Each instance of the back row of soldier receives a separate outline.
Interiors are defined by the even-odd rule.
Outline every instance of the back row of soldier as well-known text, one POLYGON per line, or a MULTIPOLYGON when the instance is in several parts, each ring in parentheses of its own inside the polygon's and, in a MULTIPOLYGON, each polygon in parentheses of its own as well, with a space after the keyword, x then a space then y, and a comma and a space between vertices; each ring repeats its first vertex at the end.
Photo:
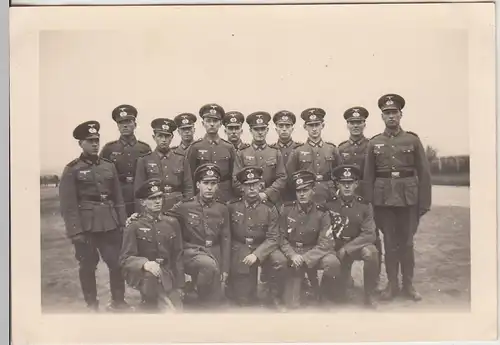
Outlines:
POLYGON ((75 128, 73 135, 84 152, 65 167, 60 184, 61 209, 68 235, 74 244, 82 289, 86 303, 92 309, 98 309, 95 272, 100 255, 109 267, 112 299, 110 309, 130 309, 124 298, 124 281, 140 291, 145 309, 158 308, 158 300, 171 307, 182 307, 184 274, 190 275, 201 304, 219 305, 223 286, 227 286, 226 295, 239 304, 250 304, 256 297, 257 267, 262 266, 261 280, 267 284, 271 304, 293 308, 299 305, 303 279, 306 274, 321 300, 343 300, 353 260, 364 260, 365 304, 375 306, 374 294, 380 274, 381 248, 377 228, 384 233, 385 263, 388 283, 382 294, 383 299, 391 299, 401 293, 414 300, 422 299, 413 286, 414 257, 413 240, 421 216, 431 208, 430 174, 422 143, 416 134, 401 129, 400 121, 406 100, 396 94, 386 94, 377 101, 387 129, 369 140, 362 135, 369 112, 364 107, 352 107, 343 113, 351 137, 338 146, 322 140, 325 111, 319 108, 308 108, 300 114, 309 137, 305 143, 294 142, 291 136, 297 117, 290 111, 280 111, 273 116, 260 110, 245 117, 238 111, 225 112, 218 104, 204 105, 199 112, 206 135, 194 141, 195 114, 183 113, 173 119, 161 118, 152 121, 153 138, 157 145, 154 151, 145 143, 134 138, 137 110, 129 105, 118 106, 111 113, 121 133, 120 139, 106 144, 98 155, 100 123, 89 120, 75 128), (271 120, 275 123, 279 138, 277 143, 268 146, 266 138, 271 120), (249 145, 240 141, 244 121, 249 125, 253 141, 249 145), (176 129, 182 138, 179 147, 169 147, 176 129), (217 135, 221 125, 225 126, 228 142, 217 135), (317 269, 323 269, 322 284, 318 283, 317 269), (401 268, 402 290, 398 277, 401 268))

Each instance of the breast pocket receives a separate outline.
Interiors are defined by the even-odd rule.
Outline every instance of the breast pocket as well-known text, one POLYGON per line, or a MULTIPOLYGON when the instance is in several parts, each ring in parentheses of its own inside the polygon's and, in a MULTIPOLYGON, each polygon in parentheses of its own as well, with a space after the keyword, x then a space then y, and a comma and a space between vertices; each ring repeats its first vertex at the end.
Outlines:
POLYGON ((313 153, 300 151, 299 154, 299 160, 301 167, 308 167, 312 162, 312 154, 313 153))
POLYGON ((141 253, 141 256, 149 257, 152 253, 154 247, 154 242, 152 233, 153 229, 146 230, 142 229, 138 229, 136 232, 136 238, 137 242, 138 252, 141 253))
POLYGON ((214 164, 217 164, 219 167, 223 176, 228 174, 230 166, 230 157, 228 153, 218 153, 214 161, 214 164))
POLYGON ((389 155, 390 155, 386 146, 377 146, 377 145, 373 147, 373 151, 377 165, 381 167, 385 166, 389 164, 389 155))
POLYGON ((76 178, 79 183, 84 184, 93 183, 94 178, 91 170, 89 169, 85 170, 81 170, 77 172, 77 174, 76 178))
POLYGON ((244 166, 255 166, 256 164, 256 160, 254 156, 244 156, 243 160, 244 166))
POLYGON ((155 176, 159 175, 160 171, 159 166, 155 163, 148 163, 146 169, 149 177, 150 176, 155 176))
POLYGON ((271 157, 267 159, 266 160, 266 166, 270 168, 275 169, 277 164, 277 160, 276 157, 271 157))
POLYGON ((209 162, 209 158, 208 151, 206 150, 199 150, 197 153, 197 161, 201 164, 207 163, 209 162))
POLYGON ((400 147, 400 153, 401 159, 403 164, 412 165, 414 164, 414 161, 415 149, 413 145, 406 145, 400 147))

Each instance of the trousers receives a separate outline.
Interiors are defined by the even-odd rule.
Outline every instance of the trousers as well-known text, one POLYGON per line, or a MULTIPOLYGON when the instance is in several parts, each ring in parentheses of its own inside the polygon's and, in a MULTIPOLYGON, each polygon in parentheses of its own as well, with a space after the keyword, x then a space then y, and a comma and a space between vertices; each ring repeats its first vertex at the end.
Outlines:
POLYGON ((213 258, 206 254, 200 253, 189 259, 184 262, 185 273, 191 276, 196 288, 201 304, 208 306, 216 305, 221 301, 222 293, 221 272, 218 263, 213 258))
MULTIPOLYGON (((159 279, 149 272, 145 272, 144 277, 141 282, 139 286, 139 290, 141 294, 142 299, 143 307, 148 310, 157 310, 161 304, 165 303, 166 297, 176 309, 182 309, 183 305, 180 293, 177 290, 165 291, 159 279)), ((162 307, 166 307, 163 304, 162 307)))

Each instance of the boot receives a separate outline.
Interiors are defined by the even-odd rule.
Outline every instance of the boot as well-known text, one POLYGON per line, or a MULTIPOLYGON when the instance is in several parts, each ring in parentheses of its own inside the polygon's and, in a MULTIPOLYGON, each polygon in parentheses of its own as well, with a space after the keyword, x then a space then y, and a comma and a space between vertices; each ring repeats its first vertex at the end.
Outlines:
POLYGON ((422 296, 417 292, 412 284, 406 283, 408 284, 403 285, 402 294, 409 299, 417 302, 422 300, 422 296))
POLYGON ((372 293, 366 293, 364 297, 364 305, 368 308, 372 309, 376 309, 377 308, 377 304, 375 299, 374 298, 372 293))
POLYGON ((387 301, 391 300, 398 296, 399 292, 399 287, 397 282, 392 282, 390 280, 386 287, 382 292, 381 295, 381 299, 387 301))

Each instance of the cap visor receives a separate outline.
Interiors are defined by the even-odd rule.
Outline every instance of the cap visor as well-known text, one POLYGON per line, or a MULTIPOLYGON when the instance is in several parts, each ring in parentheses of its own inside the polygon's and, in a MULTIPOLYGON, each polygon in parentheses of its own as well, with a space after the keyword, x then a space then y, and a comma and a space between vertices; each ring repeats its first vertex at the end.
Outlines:
POLYGON ((251 128, 266 128, 269 126, 265 124, 258 124, 256 125, 252 125, 251 128))
POLYGON ((160 191, 158 192, 157 192, 148 196, 147 198, 150 199, 155 197, 160 196, 164 193, 160 191))
POLYGON ((291 121, 286 120, 288 121, 286 121, 280 120, 275 122, 276 125, 281 124, 290 124, 292 125, 295 124, 291 121))
POLYGON ((242 183, 245 184, 251 184, 256 183, 261 181, 258 179, 253 179, 251 180, 247 180, 244 182, 242 183))
POLYGON ((389 110, 399 110, 400 108, 396 106, 385 106, 381 108, 382 111, 389 110))
POLYGON ((338 179, 339 182, 353 182, 357 180, 350 178, 352 179, 348 179, 344 178, 342 179, 338 179))
POLYGON ((311 124, 322 123, 325 121, 321 120, 309 120, 311 121, 306 121, 305 124, 311 124))
POLYGON ((200 181, 215 181, 219 180, 219 177, 217 176, 212 176, 208 177, 203 177, 198 180, 200 181))
POLYGON ((313 183, 312 182, 310 183, 300 185, 295 188, 296 190, 300 190, 313 187, 313 183))
POLYGON ((350 117, 349 119, 348 117, 346 121, 349 122, 365 122, 365 119, 364 118, 354 117, 350 117))
POLYGON ((186 124, 178 126, 178 128, 190 128, 194 126, 193 124, 186 124))
POLYGON ((131 115, 126 115, 128 116, 121 117, 121 116, 116 119, 115 121, 118 123, 125 121, 131 120, 135 120, 135 117, 131 115))
POLYGON ((205 118, 212 118, 220 120, 222 118, 218 115, 208 114, 206 114, 203 116, 203 120, 205 118))
POLYGON ((155 133, 159 133, 169 135, 174 135, 170 132, 165 130, 154 130, 155 133))
POLYGON ((87 136, 86 135, 85 140, 92 139, 97 139, 101 137, 97 134, 92 134, 87 136))
POLYGON ((236 127, 240 128, 242 125, 239 123, 229 123, 224 126, 226 127, 236 127))

